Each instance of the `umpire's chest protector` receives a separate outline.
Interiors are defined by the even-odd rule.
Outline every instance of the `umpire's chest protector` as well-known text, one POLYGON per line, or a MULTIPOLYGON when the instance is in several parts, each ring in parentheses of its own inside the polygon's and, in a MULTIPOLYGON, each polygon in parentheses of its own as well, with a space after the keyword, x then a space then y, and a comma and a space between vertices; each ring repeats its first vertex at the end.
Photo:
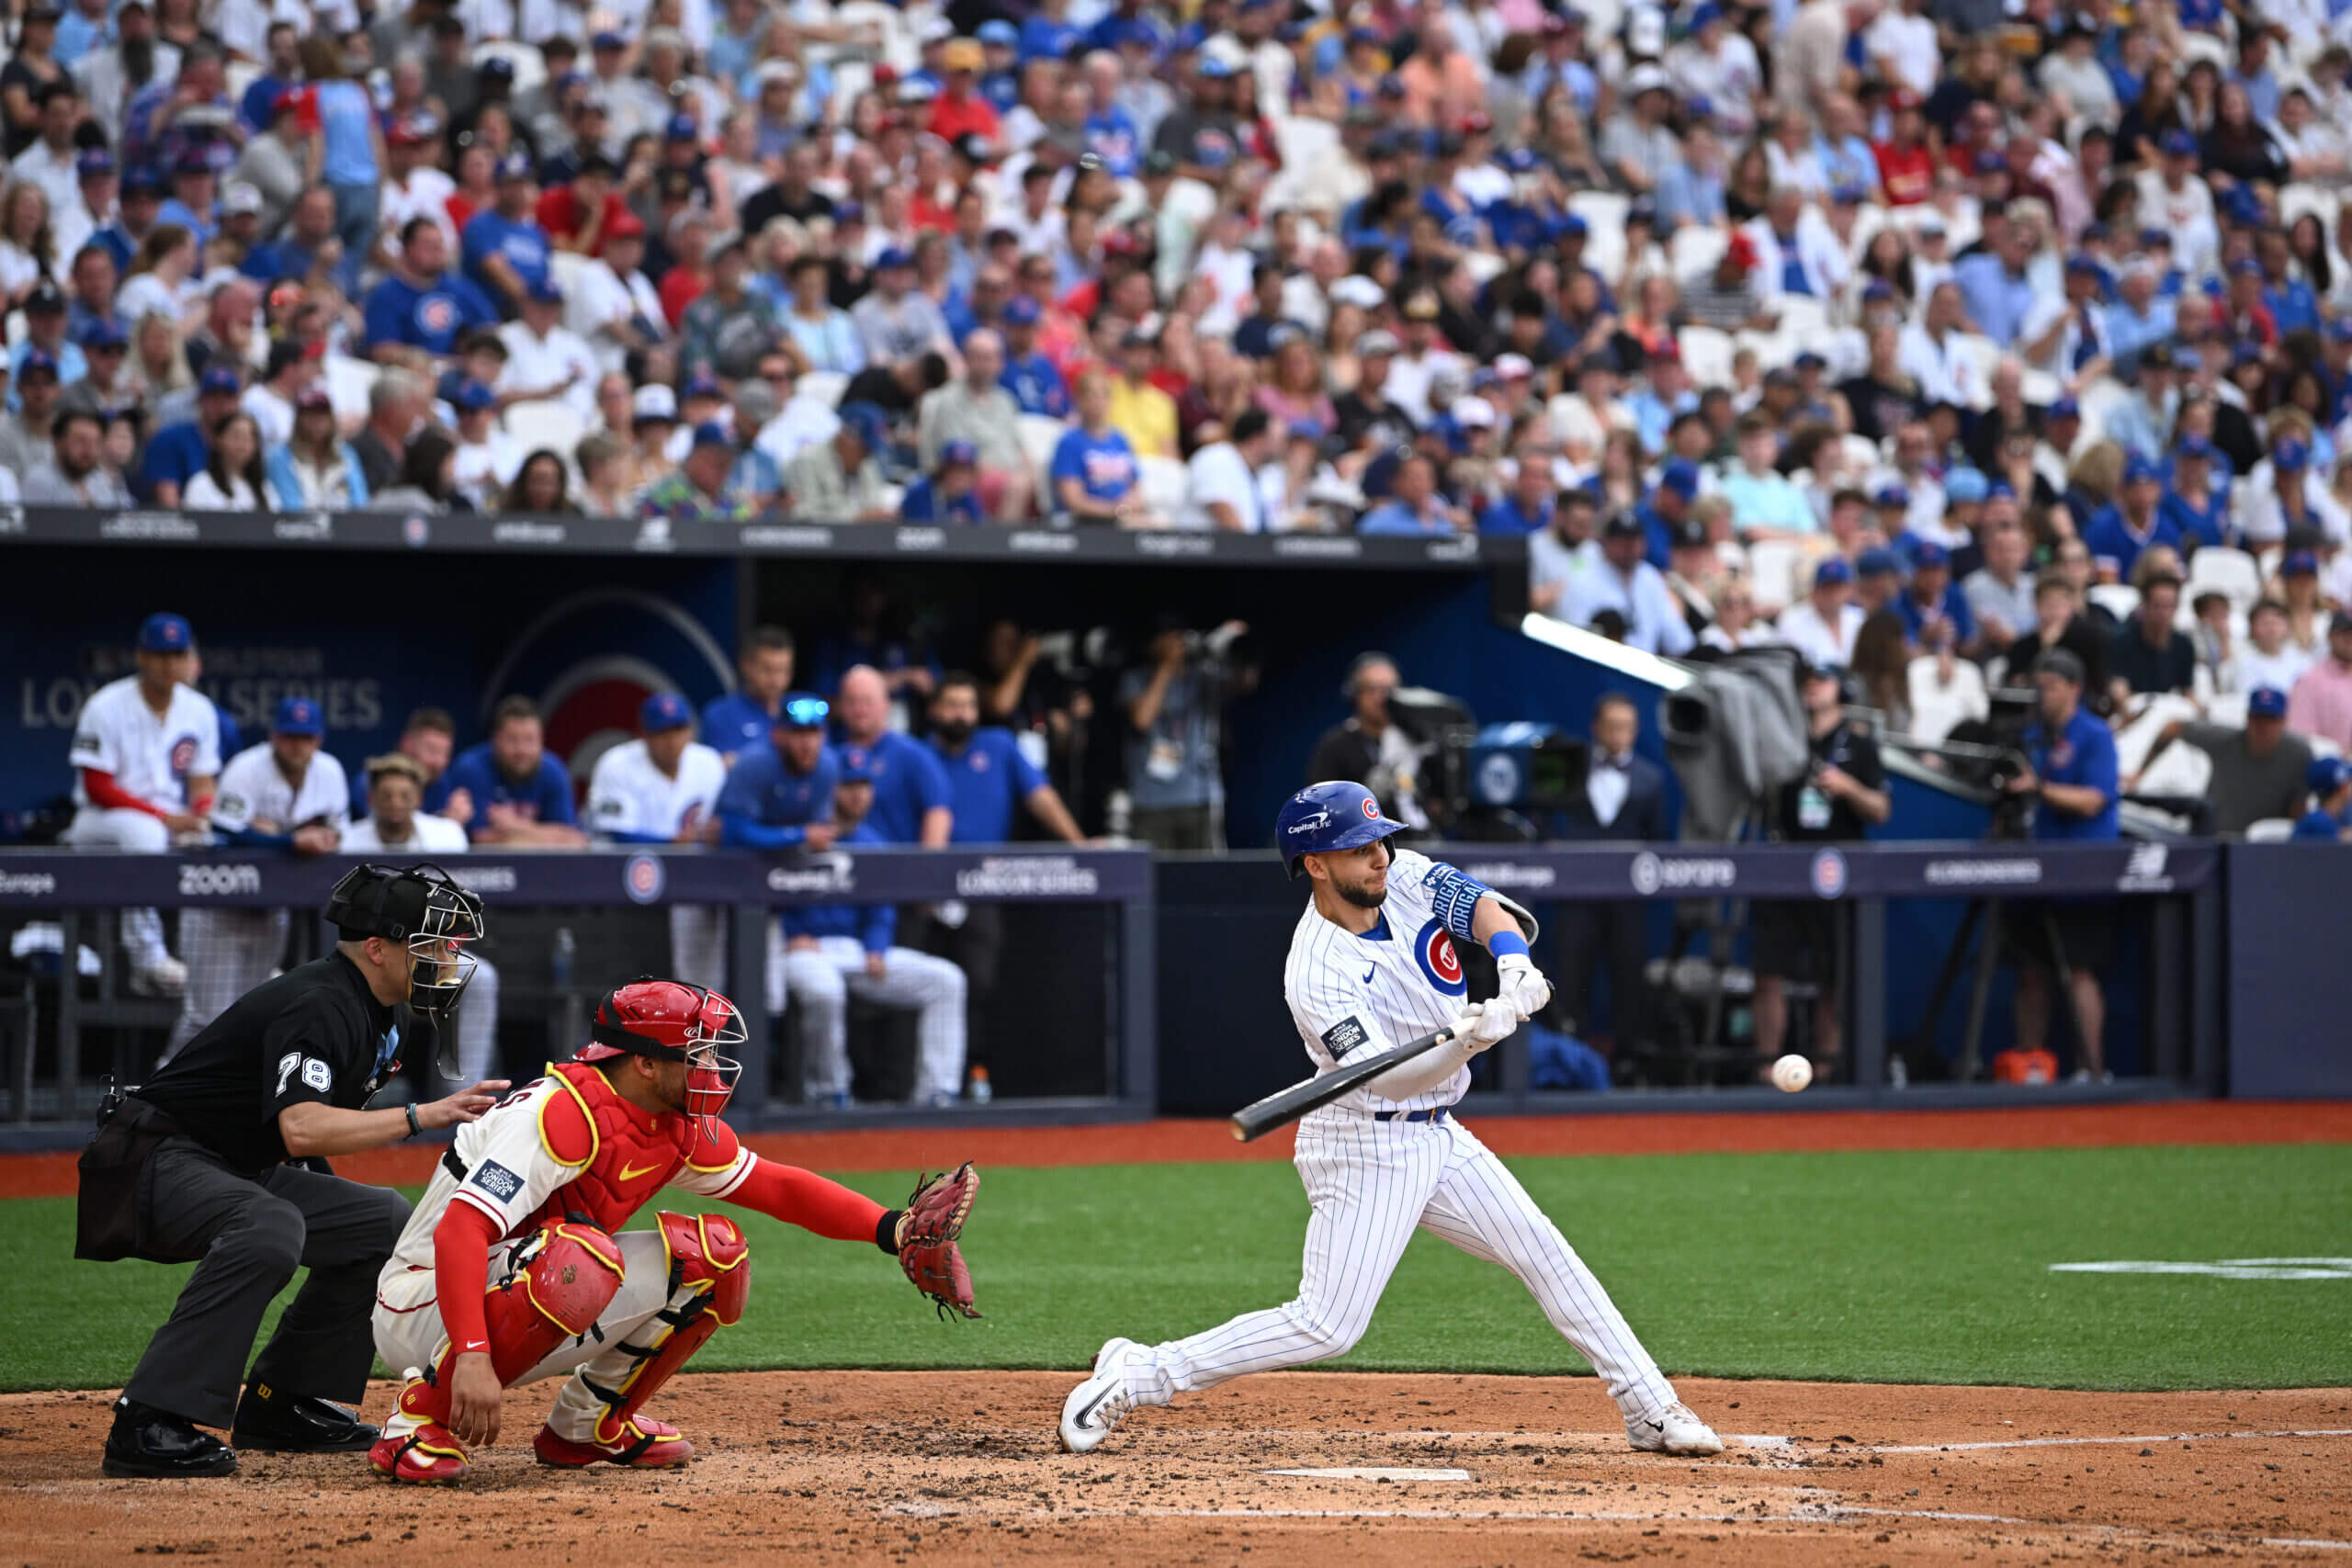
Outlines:
POLYGON ((551 1089, 539 1109, 540 1134, 550 1157, 576 1170, 571 1179, 551 1195, 525 1228, 567 1220, 590 1222, 608 1232, 617 1231, 686 1164, 693 1125, 683 1114, 647 1112, 622 1099, 595 1066, 568 1062, 550 1068, 551 1089))

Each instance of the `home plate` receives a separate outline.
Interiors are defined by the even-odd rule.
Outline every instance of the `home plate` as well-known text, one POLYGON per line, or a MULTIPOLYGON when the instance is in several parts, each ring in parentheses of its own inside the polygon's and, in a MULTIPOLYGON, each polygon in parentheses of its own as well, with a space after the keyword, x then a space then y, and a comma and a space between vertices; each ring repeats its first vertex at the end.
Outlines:
POLYGON ((1260 1473, 1279 1476, 1369 1481, 1408 1482, 1466 1482, 1473 1479, 1470 1471, 1454 1468, 1382 1467, 1330 1467, 1268 1470, 1260 1473))

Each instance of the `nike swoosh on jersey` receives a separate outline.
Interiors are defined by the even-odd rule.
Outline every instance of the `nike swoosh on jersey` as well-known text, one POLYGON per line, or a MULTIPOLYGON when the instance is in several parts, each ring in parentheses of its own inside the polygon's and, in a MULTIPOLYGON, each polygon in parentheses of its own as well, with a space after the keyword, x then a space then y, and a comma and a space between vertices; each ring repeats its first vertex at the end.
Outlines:
POLYGON ((652 1173, 665 1168, 662 1162, 657 1163, 641 1168, 626 1168, 619 1173, 618 1180, 626 1182, 638 1177, 652 1173))
POLYGON ((1376 965, 1368 969, 1363 979, 1363 983, 1371 983, 1376 972, 1376 965))

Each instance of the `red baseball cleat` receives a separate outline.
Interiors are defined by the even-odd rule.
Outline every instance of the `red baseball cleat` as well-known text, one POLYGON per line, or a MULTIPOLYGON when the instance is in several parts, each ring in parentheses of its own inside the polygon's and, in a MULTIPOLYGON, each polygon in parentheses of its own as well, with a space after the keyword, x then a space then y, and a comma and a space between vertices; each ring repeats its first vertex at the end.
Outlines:
POLYGON ((641 1416, 623 1423, 621 1438, 611 1444, 575 1441, 561 1437, 546 1426, 534 1437, 533 1447, 541 1463, 560 1468, 582 1468, 602 1462, 634 1468, 669 1468, 685 1465, 694 1456, 693 1445, 668 1424, 641 1416))
POLYGON ((470 1467, 460 1446, 447 1429, 438 1423, 427 1423, 403 1437, 384 1436, 369 1450, 369 1464, 379 1474, 395 1482, 422 1485, 447 1485, 466 1476, 470 1467))

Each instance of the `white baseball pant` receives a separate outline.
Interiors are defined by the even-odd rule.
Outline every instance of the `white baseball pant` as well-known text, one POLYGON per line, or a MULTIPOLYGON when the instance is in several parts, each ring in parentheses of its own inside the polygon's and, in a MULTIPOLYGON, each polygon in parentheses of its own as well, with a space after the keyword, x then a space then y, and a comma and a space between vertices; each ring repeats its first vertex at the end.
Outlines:
MULTIPOLYGON (((707 990, 724 991, 726 979, 729 923, 724 906, 674 905, 669 908, 673 977, 707 990)), ((771 1017, 781 1009, 779 1003, 770 1005, 771 1017)))
MULTIPOLYGON (((660 1230, 629 1230, 612 1235, 624 1258, 625 1275, 620 1287, 589 1335, 565 1344, 533 1366, 516 1383, 571 1373, 558 1394, 547 1422, 560 1438, 592 1442, 594 1426, 606 1405, 585 1386, 590 1381, 606 1388, 617 1387, 639 1361, 628 1348, 658 1313, 688 1304, 696 1292, 684 1285, 673 1296, 668 1290, 669 1261, 660 1230)), ((406 1268, 389 1271, 380 1281, 372 1324, 377 1353, 395 1375, 433 1365, 447 1343, 435 1300, 435 1273, 430 1269, 406 1268)), ((383 1427, 386 1436, 403 1437, 421 1424, 394 1409, 383 1427)), ((493 1288, 505 1279, 507 1243, 492 1248, 489 1279, 493 1288)))
POLYGON ((1452 1116, 1442 1122, 1388 1122, 1327 1110, 1312 1113, 1300 1123, 1294 1159, 1312 1204, 1299 1294, 1282 1307, 1244 1314, 1204 1333, 1127 1356, 1126 1390, 1139 1404, 1167 1404, 1177 1393, 1205 1389, 1243 1374, 1304 1364, 1343 1355, 1359 1341, 1415 1229, 1426 1229, 1471 1256, 1509 1268, 1531 1290, 1554 1326, 1591 1363, 1623 1412, 1651 1416, 1675 1403, 1677 1395, 1590 1270, 1499 1160, 1452 1116))
MULTIPOLYGON (((80 807, 62 840, 76 849, 114 849, 141 853, 164 853, 171 848, 169 831, 160 818, 130 808, 102 808, 80 807)), ((153 969, 168 956, 160 913, 153 908, 125 908, 119 911, 120 942, 138 970, 153 969)))
POLYGON ((173 1059, 187 1042, 245 994, 275 975, 285 949, 290 915, 286 908, 263 909, 185 908, 179 919, 180 947, 187 971, 183 1010, 175 1023, 158 1066, 173 1059))
POLYGON ((883 953, 885 974, 878 979, 867 975, 865 951, 854 937, 831 936, 784 955, 782 969, 793 1003, 804 1012, 804 1089, 810 1100, 848 1092, 852 1077, 846 1050, 847 997, 854 996, 887 1008, 920 1010, 915 1101, 954 1097, 961 1087, 966 1056, 966 976, 953 963, 910 949, 893 945, 883 953))

